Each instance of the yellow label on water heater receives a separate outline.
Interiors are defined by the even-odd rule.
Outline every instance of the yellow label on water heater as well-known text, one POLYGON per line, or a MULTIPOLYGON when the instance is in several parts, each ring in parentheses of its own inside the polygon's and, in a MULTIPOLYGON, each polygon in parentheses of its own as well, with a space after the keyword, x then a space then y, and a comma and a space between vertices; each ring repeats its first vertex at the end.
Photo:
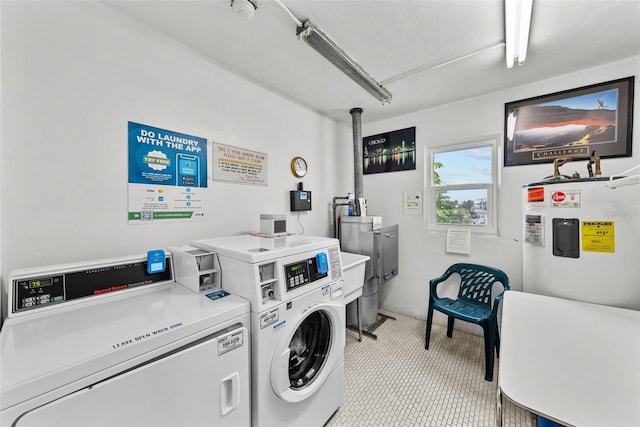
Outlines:
POLYGON ((589 252, 594 252, 615 253, 615 242, 614 221, 582 221, 582 251, 589 252))

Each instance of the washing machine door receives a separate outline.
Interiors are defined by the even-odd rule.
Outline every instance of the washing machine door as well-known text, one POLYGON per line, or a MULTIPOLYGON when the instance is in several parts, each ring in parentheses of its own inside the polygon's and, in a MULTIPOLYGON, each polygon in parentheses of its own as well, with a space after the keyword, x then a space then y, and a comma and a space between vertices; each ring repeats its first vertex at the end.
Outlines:
POLYGON ((271 382, 274 392, 283 400, 294 403, 302 401, 313 395, 322 385, 335 368, 344 362, 345 325, 344 320, 345 305, 318 302, 311 304, 300 311, 292 320, 285 333, 281 336, 276 348, 271 368, 271 382))

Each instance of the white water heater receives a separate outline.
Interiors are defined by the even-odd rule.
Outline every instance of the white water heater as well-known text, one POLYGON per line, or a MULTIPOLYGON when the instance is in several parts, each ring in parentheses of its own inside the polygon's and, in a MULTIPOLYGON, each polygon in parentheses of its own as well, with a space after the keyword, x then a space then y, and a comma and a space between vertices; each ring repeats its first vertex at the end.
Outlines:
POLYGON ((565 179, 528 184, 523 187, 523 291, 528 292, 587 302, 640 310, 640 185, 621 186, 617 188, 608 188, 608 178, 589 178, 585 179, 565 179))

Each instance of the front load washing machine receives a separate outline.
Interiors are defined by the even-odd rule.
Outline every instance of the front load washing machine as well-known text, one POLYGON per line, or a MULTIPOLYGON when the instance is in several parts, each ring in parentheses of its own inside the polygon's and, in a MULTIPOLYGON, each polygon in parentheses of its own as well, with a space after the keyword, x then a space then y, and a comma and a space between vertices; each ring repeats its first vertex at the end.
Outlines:
POLYGON ((340 262, 339 242, 335 239, 300 235, 275 238, 248 235, 195 241, 192 245, 216 252, 220 262, 221 281, 224 288, 250 300, 252 317, 252 426, 322 426, 342 404, 344 393, 345 310, 343 296, 343 274, 340 262))
POLYGON ((17 271, 12 273, 6 291, 8 316, 0 333, 0 426, 179 426, 230 425, 247 426, 250 422, 250 333, 249 302, 222 289, 211 290, 199 295, 174 282, 170 256, 166 256, 166 269, 162 272, 148 272, 146 257, 131 257, 17 271))

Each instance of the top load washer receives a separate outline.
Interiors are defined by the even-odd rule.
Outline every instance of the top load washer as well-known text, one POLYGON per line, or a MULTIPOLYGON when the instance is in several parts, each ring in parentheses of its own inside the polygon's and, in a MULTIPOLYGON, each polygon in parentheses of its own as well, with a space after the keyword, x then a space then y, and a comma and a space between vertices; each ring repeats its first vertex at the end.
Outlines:
POLYGON ((337 239, 310 236, 266 237, 248 235, 195 241, 192 245, 215 252, 219 260, 222 287, 250 300, 252 315, 252 426, 322 426, 342 404, 344 393, 344 352, 346 324, 343 289, 343 273, 341 265, 339 243, 337 239))
POLYGON ((247 425, 250 421, 249 336, 250 318, 248 301, 220 289, 199 295, 174 282, 170 256, 166 257, 167 269, 163 272, 149 274, 145 257, 139 256, 16 271, 11 274, 7 291, 7 318, 0 333, 0 425, 22 426, 33 425, 62 426, 225 425, 247 425))

